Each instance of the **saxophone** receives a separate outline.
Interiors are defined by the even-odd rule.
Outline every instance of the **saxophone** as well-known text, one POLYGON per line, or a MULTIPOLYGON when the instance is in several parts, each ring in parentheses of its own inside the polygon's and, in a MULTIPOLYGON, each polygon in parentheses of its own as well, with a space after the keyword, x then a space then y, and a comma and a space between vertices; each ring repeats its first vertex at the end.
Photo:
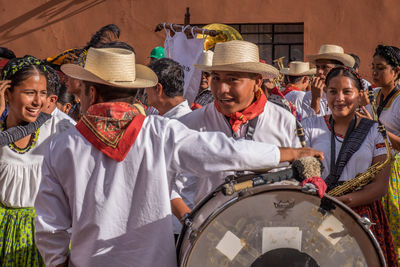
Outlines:
MULTIPOLYGON (((280 73, 278 77, 274 79, 274 82, 276 86, 280 91, 281 88, 281 84, 284 80, 284 75, 280 73)), ((281 70, 285 67, 283 61, 285 57, 281 57, 272 61, 278 65, 278 69, 281 70)))
POLYGON ((375 177, 386 165, 390 163, 392 158, 390 145, 389 144, 387 134, 384 125, 378 120, 374 103, 374 97, 373 93, 369 88, 369 97, 373 114, 373 118, 378 121, 378 130, 382 135, 384 140, 386 151, 386 158, 383 162, 378 162, 368 168, 364 173, 360 173, 356 175, 356 177, 345 182, 341 185, 334 188, 327 193, 330 195, 336 197, 338 197, 357 190, 370 183, 375 177))

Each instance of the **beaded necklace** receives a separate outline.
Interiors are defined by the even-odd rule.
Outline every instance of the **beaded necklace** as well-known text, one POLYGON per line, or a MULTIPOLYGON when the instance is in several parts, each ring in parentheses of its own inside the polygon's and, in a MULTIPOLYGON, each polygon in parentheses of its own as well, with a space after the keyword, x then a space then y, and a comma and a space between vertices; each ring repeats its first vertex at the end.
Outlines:
MULTIPOLYGON (((40 128, 37 128, 39 129, 35 132, 31 134, 31 137, 28 144, 25 148, 21 148, 17 146, 14 142, 8 144, 8 147, 13 151, 19 154, 23 154, 29 151, 34 147, 37 142, 39 136, 40 130, 40 128)), ((4 131, 6 128, 6 120, 2 121, 0 121, 0 131, 4 131)))

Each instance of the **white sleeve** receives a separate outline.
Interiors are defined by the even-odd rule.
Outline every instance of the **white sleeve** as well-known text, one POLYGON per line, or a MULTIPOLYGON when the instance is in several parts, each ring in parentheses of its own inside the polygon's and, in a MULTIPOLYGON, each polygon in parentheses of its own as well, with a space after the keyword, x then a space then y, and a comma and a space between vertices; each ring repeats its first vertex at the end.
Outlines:
POLYGON ((64 192, 55 175, 50 162, 51 160, 51 152, 48 148, 43 162, 42 171, 42 178, 41 182, 35 203, 35 208, 37 215, 35 219, 35 242, 45 263, 46 266, 54 266, 66 262, 69 249, 70 235, 67 230, 71 228, 71 217, 69 204, 64 192))
POLYGON ((170 198, 171 200, 179 198, 182 198, 179 192, 180 191, 175 181, 174 182, 172 186, 171 196, 170 198))
POLYGON ((280 161, 280 152, 277 146, 269 144, 246 140, 237 140, 227 137, 223 132, 199 132, 191 130, 178 121, 174 120, 170 120, 166 126, 166 133, 164 143, 167 147, 164 150, 171 169, 176 172, 190 173, 200 177, 211 175, 223 171, 259 170, 276 167, 280 161))

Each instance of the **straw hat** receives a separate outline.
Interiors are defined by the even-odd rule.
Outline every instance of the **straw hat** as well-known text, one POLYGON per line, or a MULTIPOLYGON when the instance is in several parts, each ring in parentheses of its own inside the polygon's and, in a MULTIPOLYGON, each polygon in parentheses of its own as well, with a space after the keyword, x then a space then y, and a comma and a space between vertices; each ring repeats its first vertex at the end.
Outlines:
POLYGON ((285 75, 296 76, 308 76, 316 74, 316 70, 315 68, 311 68, 310 70, 309 63, 307 62, 295 61, 291 61, 293 62, 290 62, 290 68, 284 68, 280 70, 280 74, 281 73, 285 75))
POLYGON ((211 67, 205 64, 196 64, 195 67, 203 71, 228 71, 237 72, 258 73, 266 77, 276 77, 279 75, 279 71, 273 66, 259 62, 259 50, 257 45, 246 41, 238 40, 235 40, 222 43, 216 43, 211 67))
POLYGON ((65 64, 61 66, 61 70, 67 75, 76 79, 123 88, 143 88, 155 86, 158 81, 156 74, 149 68, 143 65, 135 64, 135 54, 129 50, 117 48, 90 48, 88 51, 86 62, 84 67, 73 64, 65 64))
POLYGON ((342 62, 345 66, 349 67, 353 67, 355 62, 354 58, 350 55, 344 53, 344 49, 340 46, 326 44, 328 45, 323 45, 321 46, 317 55, 307 55, 306 57, 310 62, 315 64, 315 61, 319 59, 327 59, 336 60, 342 62))

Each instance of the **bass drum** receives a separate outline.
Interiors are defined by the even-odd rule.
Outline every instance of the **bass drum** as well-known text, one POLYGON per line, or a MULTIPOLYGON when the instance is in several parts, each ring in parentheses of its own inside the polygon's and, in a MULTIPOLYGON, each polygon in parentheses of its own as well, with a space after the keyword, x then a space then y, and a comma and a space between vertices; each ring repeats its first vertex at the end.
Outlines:
POLYGON ((200 203, 195 208, 186 220, 177 245, 179 265, 192 267, 201 266, 251 266, 255 267, 266 266, 386 266, 384 258, 379 246, 372 233, 368 229, 368 220, 362 219, 348 207, 330 196, 325 195, 323 199, 313 195, 301 192, 301 187, 293 185, 264 185, 236 193, 231 196, 225 196, 222 192, 221 187, 207 197, 200 203))

